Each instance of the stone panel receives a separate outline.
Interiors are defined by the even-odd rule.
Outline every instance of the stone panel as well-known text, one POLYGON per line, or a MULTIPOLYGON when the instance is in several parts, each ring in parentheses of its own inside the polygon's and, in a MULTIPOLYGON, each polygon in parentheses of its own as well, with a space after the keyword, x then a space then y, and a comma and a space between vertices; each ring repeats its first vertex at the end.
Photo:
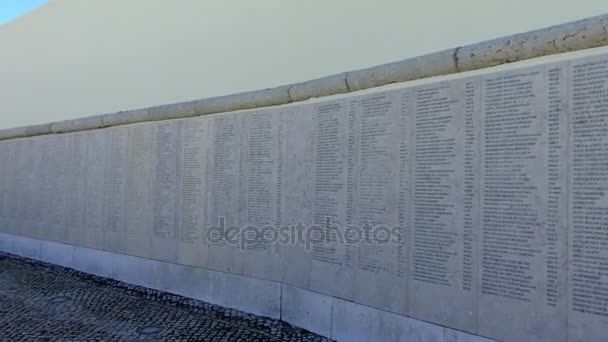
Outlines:
POLYGON ((128 125, 127 178, 125 212, 125 253, 141 257, 153 257, 150 248, 150 242, 152 231, 152 221, 153 199, 152 178, 153 174, 152 165, 152 159, 154 151, 155 124, 128 125))
POLYGON ((210 139, 209 130, 210 119, 204 118, 196 118, 183 121, 182 126, 182 155, 181 166, 182 174, 180 190, 180 223, 178 235, 178 263, 188 265, 202 267, 207 267, 208 249, 208 242, 204 231, 205 220, 204 211, 207 200, 208 190, 205 185, 206 165, 210 139))
POLYGON ((352 300, 354 296, 354 288, 355 274, 354 269, 355 247, 339 242, 346 224, 347 196, 353 188, 348 186, 347 181, 349 142, 349 122, 355 118, 348 116, 350 106, 347 100, 337 100, 313 105, 313 115, 315 128, 314 141, 315 162, 313 176, 313 187, 314 191, 313 204, 313 220, 315 241, 311 245, 310 289, 348 300, 352 300))
POLYGON ((409 225, 402 225, 399 219, 400 205, 409 206, 409 199, 400 191, 409 191, 409 171, 410 160, 409 131, 409 104, 410 92, 406 91, 380 93, 350 100, 348 104, 349 129, 347 178, 348 188, 346 200, 346 244, 355 242, 354 283, 354 302, 393 312, 408 313, 407 294, 407 279, 405 237, 404 233, 409 229, 409 225))
POLYGON ((86 174, 85 201, 85 221, 84 234, 80 243, 86 247, 102 249, 103 243, 103 227, 105 223, 104 202, 105 180, 105 170, 107 142, 107 130, 94 130, 85 133, 87 144, 86 166, 85 170, 86 174))
POLYGON ((124 220, 127 178, 128 155, 127 146, 128 132, 127 127, 116 127, 108 129, 107 136, 107 147, 105 157, 104 206, 103 245, 103 249, 109 251, 117 253, 124 253, 125 249, 124 241, 125 233, 124 220))
MULTIPOLYGON (((86 174, 87 140, 84 132, 79 132, 67 135, 67 152, 69 156, 70 163, 66 171, 68 182, 66 182, 67 204, 68 209, 66 218, 66 226, 68 230, 68 242, 75 244, 79 243, 85 230, 85 202, 84 202, 86 186, 86 174)), ((42 166, 35 166, 35 170, 39 170, 42 166)))
POLYGON ((205 188, 209 189, 205 206, 206 232, 208 239, 208 267, 214 270, 231 273, 242 274, 243 270, 238 241, 234 241, 232 237, 238 228, 246 224, 247 168, 246 126, 248 117, 244 115, 228 115, 222 114, 208 118, 210 129, 209 136, 210 141, 205 168, 205 188))
POLYGON ((568 244, 568 341, 605 341, 608 337, 608 241, 606 237, 608 229, 608 64, 608 58, 601 57, 572 62, 569 74, 570 108, 570 178, 568 192, 570 194, 568 244))
POLYGON ((474 257, 476 253, 475 240, 478 201, 476 197, 475 183, 471 178, 475 174, 476 135, 477 112, 475 103, 478 86, 472 81, 450 81, 415 88, 412 100, 412 119, 415 123, 412 127, 412 144, 414 144, 412 182, 412 230, 410 235, 411 275, 409 290, 411 316, 417 318, 467 331, 476 331, 476 310, 475 301, 476 293, 474 257))
POLYGON ((566 184, 566 146, 567 118, 565 108, 566 88, 565 64, 552 65, 488 75, 482 79, 481 204, 478 290, 479 312, 479 334, 507 341, 566 341, 565 283, 566 201, 564 191, 566 184))
POLYGON ((306 227, 312 225, 314 192, 314 180, 311 176, 314 172, 315 161, 314 156, 314 140, 315 124, 312 106, 297 106, 285 113, 285 152, 283 162, 284 184, 282 194, 282 222, 278 222, 285 235, 281 236, 282 245, 281 256, 282 281, 288 284, 305 288, 309 287, 311 254, 310 246, 305 243, 306 227))
POLYGON ((281 268, 281 250, 280 245, 272 243, 278 235, 278 227, 282 221, 282 194, 284 187, 283 163, 285 139, 284 111, 280 110, 267 110, 265 111, 255 111, 247 114, 246 137, 247 163, 245 184, 247 189, 245 201, 246 205, 244 220, 241 226, 245 228, 244 242, 239 255, 243 263, 243 274, 249 276, 270 280, 280 280, 281 268))
POLYGON ((0 141, 0 232, 7 232, 7 222, 5 216, 5 210, 7 203, 7 189, 10 176, 9 172, 10 168, 9 153, 9 141, 0 141))
POLYGON ((178 235, 180 204, 181 157, 182 135, 182 121, 167 121, 156 124, 153 147, 154 151, 152 169, 153 174, 152 178, 153 204, 150 243, 151 257, 158 260, 170 262, 177 262, 178 235))

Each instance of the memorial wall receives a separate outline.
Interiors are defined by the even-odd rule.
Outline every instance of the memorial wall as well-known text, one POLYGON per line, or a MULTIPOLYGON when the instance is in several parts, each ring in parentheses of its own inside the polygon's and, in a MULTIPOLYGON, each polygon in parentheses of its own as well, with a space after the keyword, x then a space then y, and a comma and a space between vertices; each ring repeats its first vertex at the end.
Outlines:
POLYGON ((608 332, 608 56, 603 55, 455 78, 420 85, 399 87, 316 102, 46 136, 0 141, 0 230, 4 232, 286 283, 368 306, 503 341, 606 341, 608 332))

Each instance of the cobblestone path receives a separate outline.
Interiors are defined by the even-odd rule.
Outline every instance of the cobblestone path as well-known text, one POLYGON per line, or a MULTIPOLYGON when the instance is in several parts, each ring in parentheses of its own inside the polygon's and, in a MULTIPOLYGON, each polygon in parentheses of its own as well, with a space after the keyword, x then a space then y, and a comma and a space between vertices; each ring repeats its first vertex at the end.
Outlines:
POLYGON ((256 316, 182 297, 93 276, 72 270, 0 253, 0 341, 326 341, 326 339, 277 320, 256 316))

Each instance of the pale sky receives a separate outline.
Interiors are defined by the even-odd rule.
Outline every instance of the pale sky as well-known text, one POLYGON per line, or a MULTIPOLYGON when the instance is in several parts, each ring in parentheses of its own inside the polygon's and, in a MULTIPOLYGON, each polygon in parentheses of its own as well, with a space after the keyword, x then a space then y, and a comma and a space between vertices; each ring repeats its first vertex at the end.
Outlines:
POLYGON ((15 19, 24 14, 29 12, 47 2, 47 0, 4 0, 0 2, 0 24, 3 24, 15 19))
POLYGON ((305 0, 221 0, 211 1, 189 0, 53 0, 48 4, 0 27, 0 128, 47 122, 276 86, 389 62, 444 49, 602 14, 608 13, 608 1, 604 0, 459 0, 305 0))

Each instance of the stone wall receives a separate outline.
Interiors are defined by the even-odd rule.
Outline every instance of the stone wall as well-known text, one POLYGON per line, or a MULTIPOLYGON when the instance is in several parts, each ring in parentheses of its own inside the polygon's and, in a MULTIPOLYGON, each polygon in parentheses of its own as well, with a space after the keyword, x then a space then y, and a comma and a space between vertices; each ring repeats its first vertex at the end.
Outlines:
POLYGON ((606 228, 608 220, 607 116, 608 54, 592 56, 435 81, 310 103, 13 140, 0 141, 0 228, 6 233, 235 274, 292 285, 389 312, 504 341, 598 341, 606 338, 608 297, 606 228), (277 233, 280 227, 299 224, 325 229, 328 218, 336 229, 328 239, 275 242, 254 234, 233 244, 212 234, 214 225, 270 227, 277 233), (333 233, 349 231, 351 226, 364 227, 369 222, 375 235, 389 230, 375 229, 382 224, 404 239, 349 244, 333 233))
MULTIPOLYGON (((376 330, 359 332, 386 339, 401 339, 405 333, 391 328, 389 323, 407 317, 464 332, 504 341, 606 341, 608 328, 608 194, 608 49, 600 49, 585 58, 570 54, 538 61, 529 66, 513 65, 293 104, 205 116, 131 124, 127 119, 120 126, 0 141, 0 231, 6 235, 59 243, 88 251, 84 269, 94 269, 107 255, 120 255, 223 274, 306 290, 344 304, 331 307, 346 320, 367 317, 376 330), (375 309, 369 317, 358 313, 361 307, 375 309)), ((165 117, 168 112, 184 113, 195 109, 175 106, 147 111, 165 117)), ((335 319, 329 330, 359 331, 335 319)), ((180 287, 178 271, 174 279, 164 277, 166 288, 180 287)), ((50 125, 58 133, 72 131, 71 126, 50 125)), ((280 305, 316 305, 300 301, 280 305)), ((226 288, 229 279, 215 284, 226 288)))

